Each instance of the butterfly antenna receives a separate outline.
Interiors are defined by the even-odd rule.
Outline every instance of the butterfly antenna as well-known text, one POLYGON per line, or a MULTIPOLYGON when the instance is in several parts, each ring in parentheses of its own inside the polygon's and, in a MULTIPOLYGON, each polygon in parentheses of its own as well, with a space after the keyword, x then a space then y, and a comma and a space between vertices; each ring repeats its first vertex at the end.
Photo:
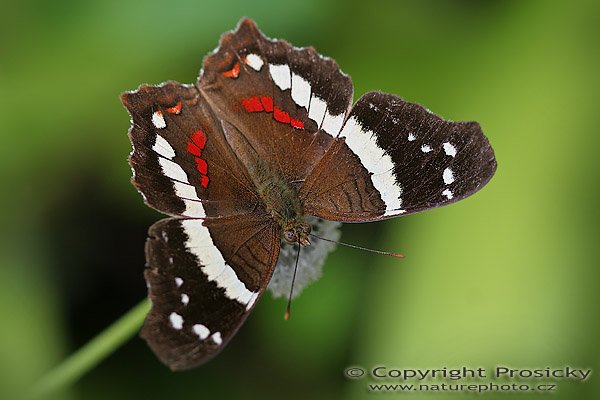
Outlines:
POLYGON ((288 302, 284 316, 284 320, 289 320, 290 316, 291 308, 291 304, 295 279, 298 266, 298 265, 301 246, 298 242, 298 249, 297 254, 294 271, 291 286, 288 302))
POLYGON ((342 242, 329 239, 310 233, 310 235, 318 239, 348 247, 360 250, 362 250, 378 254, 383 255, 389 256, 397 258, 404 258, 405 256, 401 253, 383 251, 371 249, 355 245, 342 242))

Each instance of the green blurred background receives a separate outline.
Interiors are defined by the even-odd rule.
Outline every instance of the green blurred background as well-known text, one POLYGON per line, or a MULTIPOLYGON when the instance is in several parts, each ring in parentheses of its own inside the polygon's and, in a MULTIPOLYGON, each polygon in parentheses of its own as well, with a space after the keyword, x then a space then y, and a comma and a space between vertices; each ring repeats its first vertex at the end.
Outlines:
MULTIPOLYGON (((130 119, 117 98, 122 91, 171 79, 194 82, 205 54, 216 46, 220 33, 233 28, 241 16, 251 16, 268 36, 285 38, 298 46, 314 45, 320 53, 333 57, 354 80, 356 97, 368 90, 380 89, 420 103, 447 118, 479 120, 496 151, 499 166, 495 177, 479 194, 452 206, 377 224, 345 225, 344 241, 406 253, 403 262, 339 247, 327 261, 323 277, 295 302, 293 319, 283 322, 284 301, 265 296, 236 338, 220 356, 204 367, 176 375, 160 364, 137 336, 55 399, 225 398, 358 399, 384 395, 367 392, 367 380, 345 380, 343 372, 348 365, 434 368, 447 366, 582 367, 598 370, 600 361, 598 244, 599 136, 600 7, 597 1, 337 1, 265 2, 257 1, 97 2, 43 1, 3 2, 0 35, 0 174, 3 189, 0 198, 0 398, 12 398, 145 297, 143 249, 147 227, 162 216, 144 206, 129 180, 127 127, 130 119)), ((559 382, 555 399, 600 399, 600 385, 594 375, 585 383, 559 382)), ((483 398, 540 398, 546 393, 496 393, 483 398)), ((470 394, 445 393, 436 398, 464 398, 470 394)), ((412 393, 403 398, 428 397, 427 393, 412 393)))

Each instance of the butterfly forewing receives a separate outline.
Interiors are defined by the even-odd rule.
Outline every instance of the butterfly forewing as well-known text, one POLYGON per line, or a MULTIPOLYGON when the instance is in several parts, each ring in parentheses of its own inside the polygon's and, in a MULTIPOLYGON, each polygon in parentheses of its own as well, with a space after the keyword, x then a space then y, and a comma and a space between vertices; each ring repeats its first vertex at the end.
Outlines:
POLYGON ((198 82, 198 88, 215 110, 241 133, 261 160, 265 160, 272 170, 282 174, 291 182, 302 182, 325 152, 339 132, 352 100, 352 84, 349 77, 341 73, 335 62, 320 56, 311 48, 304 49, 294 48, 287 42, 267 39, 250 20, 243 20, 236 31, 225 34, 221 39, 219 50, 205 58, 203 71, 198 82))
POLYGON ((235 222, 226 223, 220 220, 170 219, 160 220, 150 228, 146 251, 148 265, 145 273, 152 305, 141 334, 161 360, 174 370, 188 369, 204 363, 215 355, 225 346, 241 325, 268 283, 279 253, 279 235, 277 226, 249 216, 235 218, 235 222))

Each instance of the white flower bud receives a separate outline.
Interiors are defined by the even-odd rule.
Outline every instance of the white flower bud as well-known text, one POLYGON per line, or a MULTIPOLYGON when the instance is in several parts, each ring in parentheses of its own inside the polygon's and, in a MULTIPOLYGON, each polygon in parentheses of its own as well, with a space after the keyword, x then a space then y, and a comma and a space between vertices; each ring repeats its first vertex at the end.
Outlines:
MULTIPOLYGON (((311 235, 311 245, 306 247, 301 247, 293 293, 293 298, 296 298, 302 291, 307 286, 321 277, 323 265, 328 254, 335 249, 336 244, 318 239, 311 235)), ((267 287, 272 294, 274 298, 285 297, 289 296, 295 265, 297 253, 297 245, 291 244, 282 239, 279 258, 272 277, 267 287)), ((317 235, 328 239, 338 241, 341 236, 341 223, 337 222, 322 220, 314 217, 309 217, 306 221, 312 225, 312 232, 317 235)))

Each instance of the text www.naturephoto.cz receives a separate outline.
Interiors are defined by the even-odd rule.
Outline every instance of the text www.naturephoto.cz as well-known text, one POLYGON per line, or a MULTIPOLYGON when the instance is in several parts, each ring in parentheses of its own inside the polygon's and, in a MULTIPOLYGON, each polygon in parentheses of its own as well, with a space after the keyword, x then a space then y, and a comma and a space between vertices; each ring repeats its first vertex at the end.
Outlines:
POLYGON ((433 384, 420 384, 416 385, 410 384, 368 384, 368 390, 374 392, 406 392, 413 391, 436 392, 501 392, 508 392, 517 391, 522 392, 526 391, 547 392, 552 392, 556 390, 556 384, 552 383, 546 383, 531 385, 523 383, 512 383, 500 384, 489 382, 490 383, 466 384, 451 384, 447 383, 433 384))

